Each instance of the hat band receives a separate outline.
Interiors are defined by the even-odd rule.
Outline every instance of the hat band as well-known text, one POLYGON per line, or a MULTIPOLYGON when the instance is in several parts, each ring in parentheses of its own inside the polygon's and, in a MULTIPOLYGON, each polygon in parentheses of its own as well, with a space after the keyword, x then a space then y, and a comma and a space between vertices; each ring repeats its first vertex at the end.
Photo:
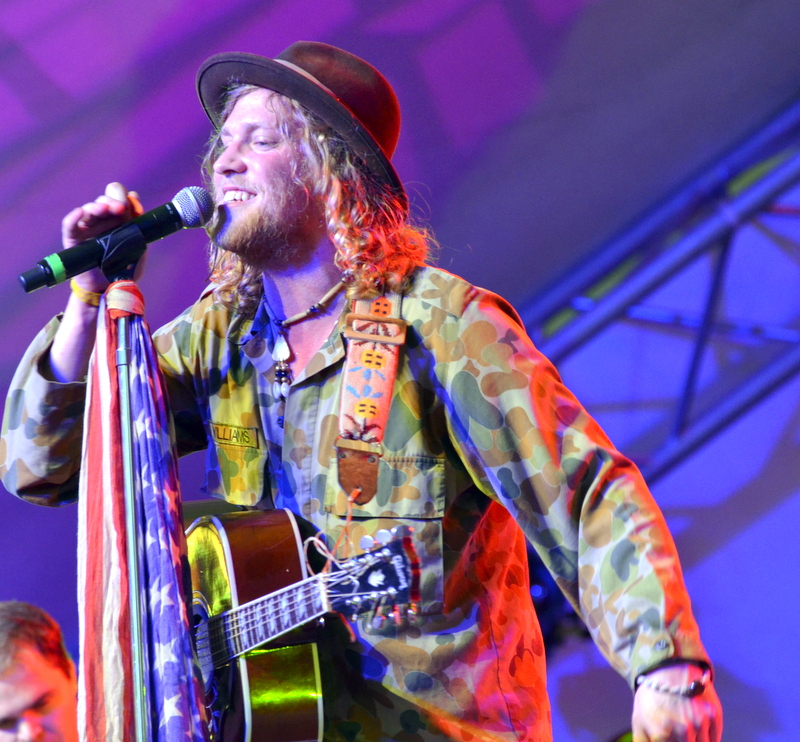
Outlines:
POLYGON ((293 63, 280 59, 274 59, 273 61, 282 65, 292 70, 301 75, 317 86, 344 106, 343 102, 336 94, 307 71, 293 63))

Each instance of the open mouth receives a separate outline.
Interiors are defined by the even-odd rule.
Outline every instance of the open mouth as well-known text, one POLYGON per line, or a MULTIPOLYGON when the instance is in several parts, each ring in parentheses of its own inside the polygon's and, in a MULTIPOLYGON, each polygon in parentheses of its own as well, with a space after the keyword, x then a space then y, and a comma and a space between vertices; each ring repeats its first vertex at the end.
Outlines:
POLYGON ((244 202, 255 198, 255 194, 241 190, 228 190, 223 193, 222 198, 222 202, 227 204, 229 203, 244 202))

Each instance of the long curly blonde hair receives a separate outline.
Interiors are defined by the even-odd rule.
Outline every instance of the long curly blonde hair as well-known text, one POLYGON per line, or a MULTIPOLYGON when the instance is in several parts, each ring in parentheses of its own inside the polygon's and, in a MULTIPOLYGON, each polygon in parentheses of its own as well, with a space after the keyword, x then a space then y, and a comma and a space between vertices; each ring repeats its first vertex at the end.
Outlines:
MULTIPOLYGON (((372 175, 361 160, 338 134, 317 116, 292 99, 274 92, 269 101, 282 114, 279 125, 280 134, 295 144, 301 156, 297 158, 293 177, 324 203, 328 234, 336 249, 335 262, 342 272, 350 298, 368 298, 387 290, 398 292, 404 291, 414 270, 423 264, 435 242, 429 229, 410 224, 405 203, 398 195, 372 175)), ((216 286, 215 292, 217 299, 230 308, 249 314, 255 311, 263 291, 261 273, 233 253, 217 247, 212 241, 209 256, 210 278, 216 286)), ((203 163, 205 175, 209 185, 213 179, 213 165, 220 151, 220 139, 218 131, 210 140, 203 163)), ((260 88, 250 85, 240 85, 229 90, 221 120, 225 120, 241 97, 260 88)))

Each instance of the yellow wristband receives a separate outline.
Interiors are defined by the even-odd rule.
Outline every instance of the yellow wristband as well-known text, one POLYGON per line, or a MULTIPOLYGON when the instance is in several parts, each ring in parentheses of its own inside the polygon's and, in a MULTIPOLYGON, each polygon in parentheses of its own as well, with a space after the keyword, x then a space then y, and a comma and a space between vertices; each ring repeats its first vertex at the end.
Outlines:
POLYGON ((99 305, 102 294, 88 291, 79 285, 73 277, 70 282, 70 286, 73 293, 80 301, 90 306, 98 307, 99 305))

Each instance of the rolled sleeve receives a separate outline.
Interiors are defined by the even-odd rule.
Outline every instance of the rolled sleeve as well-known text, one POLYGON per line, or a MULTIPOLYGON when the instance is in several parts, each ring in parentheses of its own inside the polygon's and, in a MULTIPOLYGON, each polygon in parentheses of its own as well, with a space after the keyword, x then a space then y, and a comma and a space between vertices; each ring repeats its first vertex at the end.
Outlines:
POLYGON ((41 505, 56 506, 72 502, 77 499, 86 387, 85 382, 63 383, 48 380, 40 373, 40 362, 49 351, 54 336, 60 324, 60 317, 56 317, 38 334, 27 350, 12 380, 5 407, 0 445, 0 478, 8 491, 28 501, 41 505))

